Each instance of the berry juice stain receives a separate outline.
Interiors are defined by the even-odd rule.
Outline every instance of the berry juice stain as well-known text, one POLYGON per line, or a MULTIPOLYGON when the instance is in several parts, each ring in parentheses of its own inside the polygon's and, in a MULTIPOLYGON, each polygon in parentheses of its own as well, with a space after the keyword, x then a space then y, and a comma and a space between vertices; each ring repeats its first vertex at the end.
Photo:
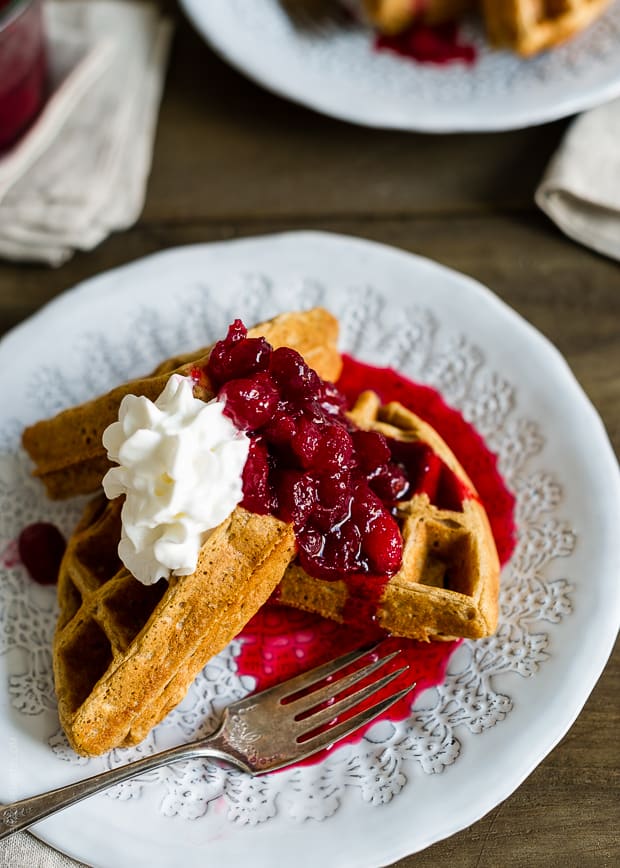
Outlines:
MULTIPOLYGON (((409 670, 393 681, 388 690, 393 691, 415 684, 407 695, 382 715, 380 719, 401 720, 408 718, 414 698, 424 690, 443 683, 450 658, 460 641, 426 643, 394 637, 387 637, 372 621, 387 578, 354 573, 347 576, 347 583, 355 589, 355 611, 344 612, 354 623, 342 625, 311 614, 270 603, 263 607, 241 632, 241 651, 236 659, 239 675, 254 677, 258 691, 371 642, 385 638, 385 651, 400 648, 400 653, 389 666, 394 670, 408 663, 409 670)), ((458 411, 448 406, 436 390, 413 382, 392 370, 370 366, 345 355, 338 390, 346 397, 348 406, 352 406, 361 392, 370 388, 386 403, 397 400, 436 429, 455 454, 476 488, 480 499, 487 510, 502 565, 509 560, 515 545, 514 498, 507 488, 497 468, 497 459, 474 429, 458 411)), ((450 491, 450 485, 440 485, 438 474, 429 471, 435 496, 442 500, 459 499, 465 492, 450 491)), ((358 743, 372 723, 337 743, 358 743)), ((318 762, 326 755, 326 751, 310 758, 306 763, 318 762)))

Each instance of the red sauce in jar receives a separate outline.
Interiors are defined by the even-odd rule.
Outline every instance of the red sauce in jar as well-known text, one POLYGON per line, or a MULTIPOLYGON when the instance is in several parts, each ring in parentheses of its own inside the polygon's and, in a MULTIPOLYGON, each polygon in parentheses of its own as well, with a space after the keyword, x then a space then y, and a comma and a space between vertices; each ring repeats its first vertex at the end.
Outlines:
POLYGON ((14 18, 7 18, 11 13, 7 3, 0 3, 0 151, 12 145, 34 119, 44 100, 46 88, 47 68, 41 3, 37 0, 16 13, 14 18), (3 16, 7 16, 6 26, 2 27, 3 16))

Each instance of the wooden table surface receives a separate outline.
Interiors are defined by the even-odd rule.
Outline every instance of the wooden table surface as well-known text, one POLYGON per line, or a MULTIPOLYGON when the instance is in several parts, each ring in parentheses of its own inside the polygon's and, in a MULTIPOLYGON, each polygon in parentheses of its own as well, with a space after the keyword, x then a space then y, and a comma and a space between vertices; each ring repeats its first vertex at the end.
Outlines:
MULTIPOLYGON (((569 241, 533 207, 533 192, 547 162, 563 135, 565 122, 500 134, 437 136, 366 130, 320 116, 260 90, 218 60, 177 12, 178 25, 161 112, 145 211, 137 225, 56 270, 0 263, 0 331, 6 331, 76 282, 151 252, 176 245, 305 228, 330 230, 382 241, 432 258, 481 280, 558 346, 603 418, 617 454, 620 450, 620 266, 569 241)), ((578 719, 564 739, 513 795, 470 828, 396 864, 401 868, 449 865, 453 868, 487 868, 519 866, 614 866, 620 864, 618 762, 620 655, 617 650, 578 719)))

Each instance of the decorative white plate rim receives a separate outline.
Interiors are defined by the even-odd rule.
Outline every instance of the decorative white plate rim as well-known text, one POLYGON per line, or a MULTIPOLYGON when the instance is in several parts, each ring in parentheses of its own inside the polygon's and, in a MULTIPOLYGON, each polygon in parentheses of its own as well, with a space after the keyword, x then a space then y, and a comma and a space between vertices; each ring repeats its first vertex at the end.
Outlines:
MULTIPOLYGON (((341 81, 347 70, 344 64, 339 75, 326 78, 322 87, 304 75, 304 50, 313 43, 298 39, 291 25, 289 37, 280 41, 283 46, 292 48, 295 39, 299 65, 284 68, 281 62, 284 56, 276 37, 268 46, 260 46, 253 52, 244 39, 242 17, 232 8, 223 9, 215 4, 205 4, 200 0, 180 0, 182 7, 197 30, 220 57, 254 82, 270 91, 328 116, 366 126, 384 129, 396 129, 431 133, 490 132, 522 128, 554 121, 594 107, 620 95, 620 64, 610 64, 607 76, 589 79, 585 74, 564 83, 563 87, 552 89, 539 101, 530 89, 528 98, 517 101, 503 97, 482 102, 481 106, 455 97, 451 104, 437 108, 416 100, 414 86, 406 98, 392 99, 389 93, 357 93, 357 84, 345 87, 341 81), (225 17, 235 16, 236 30, 226 25, 225 17)), ((368 45, 366 60, 369 67, 380 62, 396 78, 399 63, 405 74, 410 61, 372 50, 372 35, 363 33, 368 45)), ((512 77, 517 64, 523 64, 522 69, 532 69, 533 64, 546 62, 538 58, 522 60, 505 51, 495 51, 492 77, 505 68, 507 76, 512 77)), ((424 75, 439 75, 449 67, 437 69, 426 63, 424 75)), ((263 4, 271 16, 277 0, 254 0, 263 4)), ((481 56, 489 54, 482 39, 474 39, 481 56)), ((553 51, 574 53, 574 41, 553 51)), ((574 68, 574 54, 567 54, 566 69, 574 68)), ((469 73, 461 64, 454 64, 464 76, 469 73)), ((590 37, 587 33, 578 35, 577 40, 590 37)), ((357 76, 362 79, 365 74, 358 69, 357 76)))
MULTIPOLYGON (((484 733, 485 754, 505 747, 509 728, 517 743, 511 748, 512 766, 501 776, 491 775, 480 790, 481 780, 464 780, 456 769, 467 760, 464 756, 444 775, 422 778, 413 776, 411 798, 413 809, 422 781, 426 795, 450 802, 443 780, 453 786, 459 780, 460 812, 452 814, 446 809, 431 827, 403 830, 403 837, 386 836, 385 829, 401 821, 406 795, 363 816, 366 832, 357 850, 352 843, 347 854, 341 854, 338 865, 356 867, 387 864, 458 831, 481 817, 515 790, 562 737, 575 720, 599 676, 612 649, 618 627, 620 592, 614 580, 620 567, 620 550, 605 531, 620 519, 620 479, 616 460, 600 420, 558 351, 531 326, 482 285, 441 265, 373 242, 319 233, 289 233, 281 235, 180 248, 158 253, 86 281, 54 301, 6 336, 0 344, 0 358, 15 359, 24 354, 25 345, 32 352, 34 331, 72 319, 77 327, 82 325, 79 314, 92 305, 111 304, 134 285, 142 287, 189 264, 197 273, 219 259, 243 263, 242 269, 272 266, 292 257, 296 269, 311 268, 315 262, 329 263, 328 271, 350 273, 351 278, 383 273, 387 281, 404 274, 437 284, 432 291, 440 294, 460 293, 482 313, 481 334, 501 331, 509 343, 516 337, 545 365, 546 381, 562 385, 562 395, 544 396, 571 406, 571 416, 582 432, 587 431, 589 450, 583 457, 595 500, 604 491, 606 499, 595 531, 601 544, 594 581, 602 583, 585 617, 596 617, 596 641, 590 632, 578 637, 583 641, 567 664, 571 679, 559 680, 551 700, 545 695, 544 726, 538 715, 529 720, 528 740, 520 743, 511 721, 525 710, 515 708, 508 719, 484 733), (400 806, 393 821, 387 822, 396 801, 400 806)), ((269 823, 254 829, 234 829, 243 843, 254 848, 254 865, 267 853, 272 855, 269 867, 276 864, 273 846, 281 853, 296 845, 298 865, 310 864, 299 848, 308 835, 313 841, 312 865, 327 839, 334 837, 333 825, 346 831, 357 827, 361 807, 348 803, 320 824, 282 825, 273 844, 269 823)), ((83 805, 43 823, 36 834, 52 845, 81 859, 100 859, 101 831, 86 832, 79 824, 83 805), (75 838, 76 829, 82 834, 82 841, 75 838)), ((132 865, 154 863, 143 854, 132 854, 132 865)), ((463 299, 450 295, 450 305, 462 313, 463 299)), ((175 846, 187 848, 196 856, 195 841, 175 846)), ((132 831, 124 828, 115 830, 126 835, 132 831)), ((501 355, 501 348, 495 347, 492 353, 501 355)), ((0 718, 6 711, 0 704, 0 718)), ((195 828, 186 835, 194 838, 195 828)), ((214 841, 208 854, 213 857, 214 841)))

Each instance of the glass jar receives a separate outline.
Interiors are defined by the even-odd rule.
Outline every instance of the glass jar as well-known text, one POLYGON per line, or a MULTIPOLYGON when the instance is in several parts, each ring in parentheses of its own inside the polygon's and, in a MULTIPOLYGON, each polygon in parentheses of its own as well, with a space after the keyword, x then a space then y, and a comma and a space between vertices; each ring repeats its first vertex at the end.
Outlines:
POLYGON ((42 4, 41 0, 0 0, 0 150, 10 147, 36 116, 45 99, 47 71, 42 4))

